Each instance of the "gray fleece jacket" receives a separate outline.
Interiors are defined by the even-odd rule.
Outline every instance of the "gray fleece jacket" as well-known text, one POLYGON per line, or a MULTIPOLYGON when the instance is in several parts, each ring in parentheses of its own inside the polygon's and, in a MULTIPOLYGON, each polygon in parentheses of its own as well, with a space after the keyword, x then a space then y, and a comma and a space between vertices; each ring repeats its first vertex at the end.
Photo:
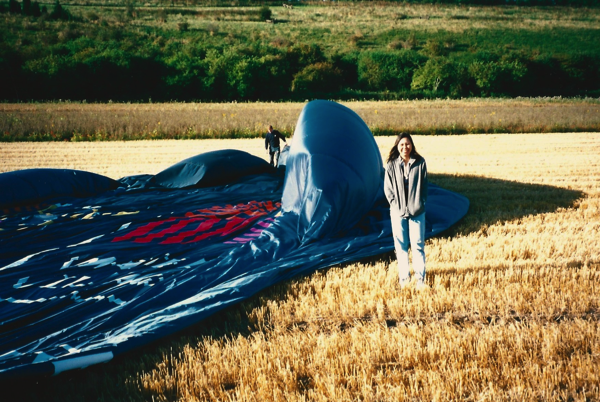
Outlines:
POLYGON ((387 163, 385 170, 384 187, 384 191, 391 208, 399 209, 401 217, 412 217, 417 216, 425 211, 425 205, 427 198, 428 183, 427 170, 425 159, 421 157, 409 159, 408 203, 406 200, 403 179, 402 166, 403 162, 401 157, 387 163))

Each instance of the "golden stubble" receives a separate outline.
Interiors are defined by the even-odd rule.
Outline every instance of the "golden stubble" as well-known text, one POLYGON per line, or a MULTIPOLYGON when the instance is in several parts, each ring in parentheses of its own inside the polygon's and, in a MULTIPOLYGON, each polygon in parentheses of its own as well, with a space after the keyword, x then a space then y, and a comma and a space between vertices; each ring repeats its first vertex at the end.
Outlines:
MULTIPOLYGON (((471 197, 471 212, 449 232, 426 242, 428 291, 399 290, 395 258, 389 255, 363 262, 333 267, 277 285, 197 326, 199 335, 173 339, 168 346, 149 351, 142 362, 131 361, 118 378, 135 394, 149 400, 323 401, 340 400, 388 401, 443 400, 521 401, 526 400, 600 400, 600 332, 599 328, 600 240, 600 133, 564 134, 505 134, 413 137, 419 152, 426 158, 432 182, 449 189, 461 190, 471 197)), ((152 141, 109 143, 34 143, 38 164, 59 167, 61 161, 43 162, 59 155, 75 167, 119 177, 129 174, 153 173, 188 156, 214 149, 237 148, 266 158, 262 139, 248 140, 152 141)), ((18 166, 18 149, 27 150, 30 143, 2 144, 3 162, 18 166)), ((395 138, 375 137, 384 160, 395 138)))

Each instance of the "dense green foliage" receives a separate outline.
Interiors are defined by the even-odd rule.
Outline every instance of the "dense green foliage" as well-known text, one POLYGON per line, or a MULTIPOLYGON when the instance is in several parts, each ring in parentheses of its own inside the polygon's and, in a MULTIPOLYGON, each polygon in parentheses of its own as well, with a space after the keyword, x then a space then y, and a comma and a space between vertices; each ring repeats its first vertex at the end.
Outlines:
POLYGON ((367 38, 357 35, 349 38, 346 48, 335 48, 327 43, 328 29, 316 27, 302 38, 265 37, 265 19, 271 18, 272 10, 266 6, 243 8, 169 8, 137 9, 128 3, 106 18, 103 9, 87 8, 80 12, 74 12, 57 2, 49 9, 29 0, 18 3, 12 0, 2 5, 0 19, 0 75, 4 84, 0 87, 0 101, 21 101, 65 99, 95 101, 161 101, 302 100, 313 97, 328 97, 340 99, 384 99, 489 96, 600 96, 600 30, 587 27, 538 27, 531 29, 516 27, 481 29, 474 26, 459 32, 449 30, 421 31, 393 26, 367 38), (256 27, 251 32, 224 32, 217 21, 232 17, 256 27), (210 16, 214 22, 199 28, 193 26, 184 17, 189 14, 195 18, 210 16), (175 12, 179 22, 175 25, 164 24, 175 12), (144 16, 155 24, 136 23, 144 16))

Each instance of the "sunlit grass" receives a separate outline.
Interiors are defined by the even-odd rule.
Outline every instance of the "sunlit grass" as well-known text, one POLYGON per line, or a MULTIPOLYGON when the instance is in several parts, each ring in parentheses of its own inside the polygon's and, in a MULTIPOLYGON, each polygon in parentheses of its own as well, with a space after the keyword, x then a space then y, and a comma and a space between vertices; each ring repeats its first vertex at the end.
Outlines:
MULTIPOLYGON (((383 48, 388 43, 382 43, 380 38, 395 35, 399 37, 415 33, 423 44, 426 37, 437 37, 441 34, 459 35, 469 31, 478 30, 479 40, 485 39, 487 32, 501 32, 511 37, 509 43, 522 40, 517 31, 535 32, 546 31, 546 37, 556 30, 588 30, 593 32, 600 21, 600 15, 596 9, 556 7, 515 7, 511 6, 493 7, 472 5, 468 6, 419 4, 354 2, 326 3, 321 2, 311 5, 303 5, 290 9, 275 5, 271 6, 274 24, 266 25, 257 21, 251 21, 242 12, 251 13, 257 7, 237 7, 230 9, 219 8, 211 10, 191 6, 182 8, 198 14, 171 14, 166 22, 158 23, 156 17, 132 22, 144 26, 159 26, 175 30, 179 22, 184 21, 190 24, 190 28, 200 31, 213 32, 213 40, 218 41, 226 37, 234 41, 250 37, 255 40, 269 42, 280 36, 299 43, 318 43, 330 53, 345 52, 356 47, 357 43, 352 38, 360 32, 359 48, 383 48)), ((555 45, 568 39, 564 33, 558 38, 552 39, 555 45)), ((157 13, 156 9, 145 9, 151 13, 157 13)))
MULTIPOLYGON (((305 103, 223 103, 95 104, 60 102, 58 103, 0 104, 0 139, 6 141, 90 141, 156 139, 258 138, 263 135, 269 123, 288 136, 293 133, 297 118, 305 103)), ((341 102, 358 113, 376 135, 388 135, 403 131, 419 134, 510 133, 600 131, 600 102, 594 99, 524 98, 520 99, 491 99, 368 102, 341 102)))

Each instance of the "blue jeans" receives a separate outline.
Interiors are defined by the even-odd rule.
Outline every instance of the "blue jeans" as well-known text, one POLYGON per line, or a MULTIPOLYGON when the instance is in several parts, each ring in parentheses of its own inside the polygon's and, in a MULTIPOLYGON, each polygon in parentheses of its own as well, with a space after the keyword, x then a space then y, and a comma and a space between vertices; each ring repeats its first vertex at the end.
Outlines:
POLYGON ((390 211, 395 250, 398 263, 400 285, 406 284, 410 279, 409 257, 408 252, 410 244, 412 251, 413 270, 418 281, 424 281, 426 272, 425 267, 425 212, 415 217, 404 218, 400 216, 400 212, 395 208, 391 207, 390 211))
POLYGON ((271 148, 269 153, 270 155, 270 162, 271 166, 276 167, 278 167, 278 162, 280 154, 280 148, 278 147, 274 148, 271 148))

